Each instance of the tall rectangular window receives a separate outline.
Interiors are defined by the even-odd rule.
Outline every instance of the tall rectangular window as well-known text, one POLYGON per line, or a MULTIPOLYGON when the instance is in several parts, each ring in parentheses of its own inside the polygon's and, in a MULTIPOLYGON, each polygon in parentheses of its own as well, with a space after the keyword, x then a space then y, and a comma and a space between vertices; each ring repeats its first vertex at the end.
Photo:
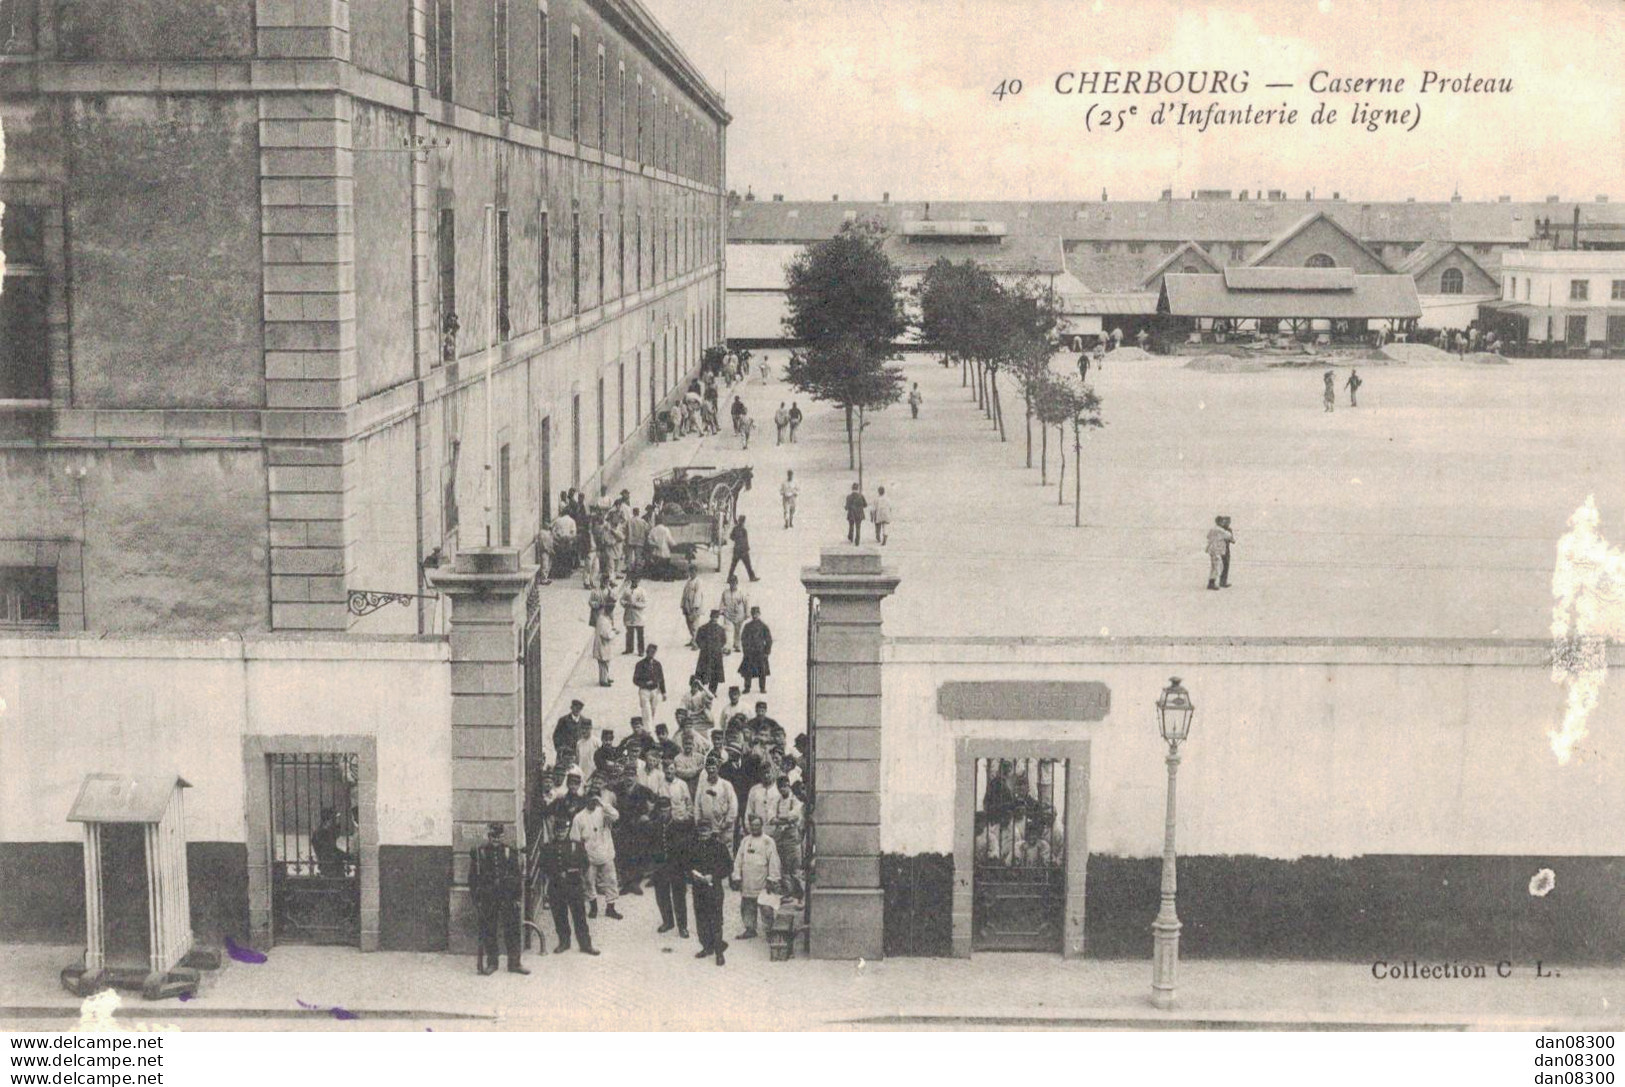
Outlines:
POLYGON ((496 226, 497 230, 495 259, 497 326, 499 340, 506 341, 511 334, 510 307, 510 219, 508 209, 498 209, 496 213, 496 226))
POLYGON ((539 273, 538 277, 541 324, 545 327, 550 322, 550 237, 549 214, 544 210, 541 214, 539 226, 539 273))
POLYGON ((502 117, 512 117, 510 74, 509 0, 494 0, 494 59, 497 114, 502 117))
POLYGON ((511 460, 511 446, 505 443, 500 447, 497 471, 497 491, 498 541, 501 547, 512 547, 511 460))
POLYGON ((455 41, 455 0, 436 0, 437 29, 436 34, 436 64, 437 72, 436 95, 441 101, 450 102, 454 97, 455 41))
POLYGON ((1584 279, 1576 279, 1570 281, 1570 291, 1569 296, 1570 300, 1582 301, 1589 300, 1589 281, 1584 279))
POLYGON ((605 402, 605 378, 600 374, 597 384, 597 462, 600 469, 604 464, 607 458, 607 449, 605 423, 606 419, 605 402))
POLYGON ((0 630, 55 630, 59 628, 58 572, 55 567, 33 566, 0 566, 0 630))
POLYGON ((627 293, 626 280, 626 236, 625 227, 624 204, 618 207, 617 234, 618 256, 617 283, 618 294, 623 296, 627 293))
POLYGON ((574 393, 571 400, 572 488, 579 489, 582 483, 581 403, 580 393, 574 393))
POLYGON ((0 399, 45 400, 50 398, 48 320, 48 277, 45 262, 45 208, 7 203, 1 223, 6 261, 4 281, 0 291, 0 399))
POLYGON ((579 314, 581 307, 580 244, 580 211, 572 211, 570 261, 571 265, 572 315, 579 314))
POLYGON ((580 54, 581 46, 579 27, 572 26, 570 76, 571 85, 570 104, 570 137, 579 143, 581 133, 581 58, 580 54))
POLYGON ((641 211, 635 213, 635 263, 636 289, 640 291, 643 289, 643 281, 644 277, 643 270, 644 265, 643 256, 643 217, 641 211))
POLYGON ((550 43, 550 23, 547 3, 543 0, 539 8, 537 103, 538 126, 543 132, 550 131, 549 57, 550 43))
POLYGON ((597 145, 601 152, 607 149, 606 140, 607 127, 606 120, 606 96, 607 88, 605 47, 600 43, 597 54, 597 145))
POLYGON ((606 226, 604 214, 601 210, 598 214, 597 249, 597 289, 596 305, 604 305, 606 288, 606 226))
POLYGON ((437 236, 437 245, 439 269, 439 283, 438 296, 440 316, 441 349, 440 358, 447 363, 457 358, 457 335, 460 325, 457 311, 456 282, 456 244, 455 209, 447 207, 440 210, 437 236))
POLYGON ((644 154, 644 134, 645 130, 644 121, 645 116, 644 99, 642 93, 642 78, 640 73, 636 80, 637 91, 636 114, 635 157, 641 165, 645 161, 644 154))
POLYGON ((1616 301, 1625 301, 1625 279, 1616 279, 1611 281, 1611 300, 1616 301))
POLYGON ((540 421, 538 442, 540 506, 541 517, 544 528, 553 520, 552 492, 551 421, 550 417, 543 417, 540 421))
POLYGON ((643 408, 642 385, 642 376, 643 370, 641 348, 635 351, 634 391, 635 403, 635 422, 640 424, 645 417, 643 408))
POLYGON ((623 158, 629 157, 626 141, 627 131, 627 97, 628 87, 626 70, 624 61, 619 63, 618 72, 619 83, 618 104, 618 128, 616 146, 617 153, 623 158))
POLYGON ((618 364, 618 397, 617 401, 618 415, 618 444, 624 443, 626 439, 626 378, 624 360, 618 364))

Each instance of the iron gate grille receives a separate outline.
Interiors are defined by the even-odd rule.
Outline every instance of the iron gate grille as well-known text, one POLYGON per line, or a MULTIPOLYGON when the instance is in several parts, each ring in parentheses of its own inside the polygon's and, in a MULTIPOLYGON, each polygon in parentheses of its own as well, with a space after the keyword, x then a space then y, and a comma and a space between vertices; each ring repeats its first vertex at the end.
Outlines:
POLYGON ((355 800, 359 766, 356 754, 270 754, 273 932, 277 942, 360 945, 359 904, 358 811, 355 800))
POLYGON ((1062 951, 1065 901, 1065 806, 1067 765, 1064 759, 977 759, 973 887, 973 949, 983 950, 1062 951))

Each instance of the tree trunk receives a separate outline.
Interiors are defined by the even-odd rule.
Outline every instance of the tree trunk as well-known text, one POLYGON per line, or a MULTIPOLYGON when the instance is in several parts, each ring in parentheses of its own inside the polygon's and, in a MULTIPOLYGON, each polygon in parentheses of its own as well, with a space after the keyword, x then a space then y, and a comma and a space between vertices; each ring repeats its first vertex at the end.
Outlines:
POLYGON ((1041 486, 1047 485, 1047 424, 1040 426, 1042 441, 1041 470, 1041 486))
POLYGON ((1058 505, 1064 505, 1064 487, 1066 468, 1064 445, 1064 428, 1058 426, 1058 453, 1060 459, 1058 477, 1058 505))
POLYGON ((856 464, 858 475, 859 490, 862 491, 864 466, 863 459, 863 432, 866 426, 864 409, 860 407, 858 411, 856 455, 856 464))
POLYGON ((1024 391, 1024 402, 1026 433, 1026 467, 1030 470, 1033 461, 1032 424, 1033 416, 1030 399, 1024 391))
POLYGON ((1001 442, 1007 441, 1007 436, 1005 430, 1005 425, 1002 413, 1002 403, 997 384, 997 371, 994 371, 991 378, 992 386, 995 418, 998 428, 1001 442))
POLYGON ((972 361, 970 365, 973 382, 973 393, 976 405, 979 410, 983 404, 981 371, 979 363, 972 361))
POLYGON ((849 469, 856 468, 856 460, 853 425, 853 407, 847 404, 845 411, 846 430, 849 449, 849 469))
POLYGON ((969 381, 969 365, 967 359, 961 359, 962 377, 962 388, 968 387, 969 381))
POLYGON ((1074 527, 1081 527, 1081 435, 1078 423, 1075 419, 1073 424, 1074 436, 1074 470, 1075 510, 1074 527))

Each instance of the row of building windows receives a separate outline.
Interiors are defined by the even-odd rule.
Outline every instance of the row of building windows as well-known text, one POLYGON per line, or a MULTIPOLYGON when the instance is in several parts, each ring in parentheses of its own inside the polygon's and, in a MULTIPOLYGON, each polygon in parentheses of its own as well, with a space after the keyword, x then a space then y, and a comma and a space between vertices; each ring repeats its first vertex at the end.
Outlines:
MULTIPOLYGON (((1582 278, 1569 280, 1568 301, 1591 301, 1591 280, 1582 278)), ((1611 279, 1609 301, 1625 301, 1625 279, 1611 279)), ((1519 276, 1510 274, 1507 278, 1506 289, 1506 298, 1516 300, 1519 296, 1519 276)), ((1522 282, 1523 300, 1530 300, 1533 277, 1525 276, 1522 282)))
MULTIPOLYGON (((703 215, 663 215, 660 231, 645 231, 645 217, 641 209, 633 214, 632 232, 629 236, 625 206, 616 212, 615 253, 617 296, 608 295, 609 233, 606 212, 598 212, 596 224, 596 282, 599 305, 663 283, 701 267, 717 243, 714 221, 703 215)), ((437 294, 441 332, 441 361, 455 361, 461 324, 458 314, 457 221, 455 208, 441 208, 437 221, 438 287, 437 294)), ((498 340, 507 341, 513 334, 510 212, 500 207, 495 214, 494 286, 498 340)), ((544 210, 539 216, 538 291, 540 325, 551 324, 552 266, 550 214, 544 210)), ((583 312, 582 227, 580 210, 571 211, 569 233, 569 312, 561 316, 575 316, 583 312)))
MULTIPOLYGON (((621 157, 709 184, 720 184, 719 143, 715 125, 656 85, 652 71, 647 86, 642 70, 629 71, 625 60, 618 60, 612 80, 605 43, 597 44, 594 79, 596 112, 589 125, 584 115, 582 34, 579 25, 570 25, 568 97, 565 114, 569 139, 605 150, 613 146, 621 157)), ((550 57, 554 30, 546 0, 539 2, 536 57, 524 72, 517 72, 512 56, 511 4, 516 0, 494 0, 492 65, 497 115, 508 118, 515 116, 515 77, 534 78, 534 120, 541 130, 551 132, 554 120, 550 81, 550 57)), ((459 0, 432 0, 429 86, 441 101, 451 102, 457 88, 456 6, 459 0)))

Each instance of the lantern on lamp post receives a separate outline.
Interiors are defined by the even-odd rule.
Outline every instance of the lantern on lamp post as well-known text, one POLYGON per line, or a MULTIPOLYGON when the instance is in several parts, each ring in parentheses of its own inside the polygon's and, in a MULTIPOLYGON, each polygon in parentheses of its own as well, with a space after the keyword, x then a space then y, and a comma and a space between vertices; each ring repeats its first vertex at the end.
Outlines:
POLYGON ((1172 677, 1156 703, 1159 733, 1168 746, 1166 761, 1168 781, 1160 908, 1153 923, 1153 1005, 1167 1010, 1173 1007, 1175 996, 1180 924, 1176 911, 1175 815, 1176 811, 1176 776, 1180 758, 1180 746, 1188 736, 1195 708, 1189 694, 1178 677, 1172 677))

